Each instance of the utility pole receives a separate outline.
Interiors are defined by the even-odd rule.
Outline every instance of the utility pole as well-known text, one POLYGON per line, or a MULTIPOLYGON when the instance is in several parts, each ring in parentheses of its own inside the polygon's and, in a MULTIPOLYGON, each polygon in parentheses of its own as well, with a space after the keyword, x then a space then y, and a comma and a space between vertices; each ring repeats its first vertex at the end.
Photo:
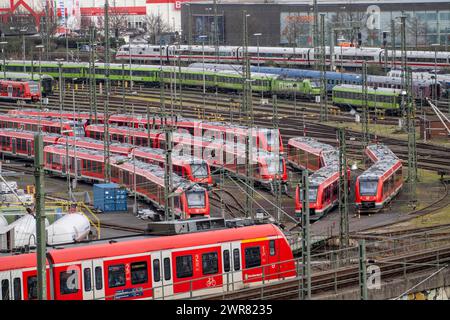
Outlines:
POLYGON ((361 124, 362 122, 362 134, 363 152, 368 145, 369 143, 369 110, 368 101, 369 97, 368 94, 367 71, 367 64, 365 60, 363 63, 363 82, 362 91, 363 89, 362 96, 363 100, 362 117, 361 124))
POLYGON ((359 243, 359 275, 360 295, 360 299, 363 300, 367 300, 368 298, 367 285, 366 262, 366 254, 365 241, 363 238, 359 243))
POLYGON ((301 195, 302 207, 302 216, 301 220, 302 230, 302 293, 302 299, 311 299, 311 267, 310 254, 311 250, 310 227, 310 221, 309 198, 309 179, 308 174, 305 169, 302 173, 301 195))
POLYGON ((165 165, 164 180, 165 190, 164 194, 165 200, 165 221, 174 220, 174 215, 173 211, 174 205, 174 200, 171 194, 177 190, 173 190, 172 167, 172 147, 173 149, 172 141, 172 130, 171 125, 167 125, 164 129, 165 133, 166 148, 165 157, 165 165))
POLYGON ((37 274, 38 296, 38 300, 47 300, 46 266, 46 236, 45 221, 46 217, 45 210, 45 196, 44 173, 43 139, 41 132, 34 135, 34 164, 35 168, 34 172, 35 180, 35 208, 37 251, 37 274))
MULTIPOLYGON (((401 21, 401 65, 402 69, 401 74, 401 82, 402 90, 407 93, 408 93, 407 74, 407 63, 406 40, 406 16, 402 16, 400 17, 401 21)), ((409 124, 408 123, 407 114, 407 110, 404 110, 407 108, 404 103, 402 106, 403 110, 402 111, 402 115, 403 123, 409 124)))
MULTIPOLYGON (((281 186, 281 178, 280 173, 282 168, 280 167, 280 163, 281 157, 280 150, 278 150, 277 155, 277 164, 276 169, 277 167, 275 186, 276 186, 275 195, 276 199, 275 199, 277 214, 277 222, 281 222, 281 186)), ((277 99, 277 95, 273 95, 273 131, 272 138, 276 133, 277 135, 279 127, 278 110, 277 99)))
POLYGON ((415 124, 416 112, 415 103, 414 99, 412 95, 412 78, 411 71, 412 70, 408 69, 406 74, 407 78, 406 80, 408 89, 407 93, 407 118, 408 140, 408 176, 407 180, 410 186, 410 197, 416 201, 416 185, 418 178, 417 161, 416 138, 416 130, 415 124))
POLYGON ((110 148, 109 125, 109 107, 110 85, 110 47, 109 24, 109 0, 105 0, 104 11, 105 16, 104 21, 105 50, 105 72, 104 111, 104 149, 105 171, 105 182, 110 182, 111 177, 110 158, 110 148))
POLYGON ((63 93, 64 87, 62 73, 62 61, 58 61, 59 79, 59 101, 60 123, 60 130, 62 135, 62 128, 63 130, 62 121, 62 116, 61 116, 63 109, 63 93))
POLYGON ((345 129, 339 127, 338 131, 339 149, 339 203, 340 225, 340 245, 341 249, 349 247, 349 233, 348 200, 348 184, 347 167, 346 150, 345 133, 345 129))
POLYGON ((47 0, 45 3, 45 30, 46 28, 45 35, 45 44, 46 60, 49 61, 50 41, 50 36, 49 34, 50 30, 49 21, 50 17, 49 12, 49 1, 47 0))
POLYGON ((396 51, 396 47, 395 28, 395 21, 393 18, 391 21, 391 51, 392 49, 391 56, 391 69, 395 69, 396 51))
POLYGON ((253 118, 252 95, 251 79, 250 64, 248 52, 248 25, 247 21, 248 15, 244 9, 243 14, 243 87, 243 93, 242 114, 245 119, 245 123, 249 132, 246 136, 245 151, 245 158, 246 164, 245 163, 246 180, 245 178, 246 186, 246 214, 253 218, 253 170, 252 166, 253 150, 253 118))
POLYGON ((327 104, 326 100, 327 98, 326 81, 325 76, 326 68, 325 37, 325 24, 324 22, 325 18, 325 14, 320 14, 320 69, 321 83, 320 106, 320 121, 322 122, 328 120, 328 115, 327 104))
POLYGON ((317 0, 313 0, 313 9, 314 13, 313 26, 313 41, 314 61, 315 68, 317 71, 318 62, 317 53, 317 49, 319 46, 319 26, 318 28, 319 18, 318 7, 317 0))

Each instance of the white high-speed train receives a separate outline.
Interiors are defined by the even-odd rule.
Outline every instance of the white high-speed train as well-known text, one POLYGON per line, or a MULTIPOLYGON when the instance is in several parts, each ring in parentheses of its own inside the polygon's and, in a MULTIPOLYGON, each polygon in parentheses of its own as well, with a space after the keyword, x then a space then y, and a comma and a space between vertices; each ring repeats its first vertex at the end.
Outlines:
MULTIPOLYGON (((174 45, 164 46, 141 44, 121 45, 116 55, 116 59, 128 62, 155 63, 160 61, 167 63, 179 60, 183 62, 214 62, 218 59, 220 63, 242 63, 243 53, 243 47, 235 46, 218 46, 219 54, 217 58, 214 46, 202 46, 174 45)), ((379 48, 361 47, 341 47, 337 46, 330 57, 330 47, 326 47, 326 63, 333 61, 336 67, 353 68, 360 68, 365 59, 369 65, 377 65, 384 66, 387 60, 387 67, 392 67, 392 60, 394 56, 394 67, 401 67, 401 50, 387 50, 379 48)), ((315 59, 320 59, 319 54, 315 57, 313 48, 273 47, 248 47, 251 64, 289 65, 296 65, 304 67, 310 67, 314 65, 315 59)), ((436 57, 434 51, 407 51, 407 65, 415 69, 432 68, 450 68, 450 52, 437 52, 436 57)))

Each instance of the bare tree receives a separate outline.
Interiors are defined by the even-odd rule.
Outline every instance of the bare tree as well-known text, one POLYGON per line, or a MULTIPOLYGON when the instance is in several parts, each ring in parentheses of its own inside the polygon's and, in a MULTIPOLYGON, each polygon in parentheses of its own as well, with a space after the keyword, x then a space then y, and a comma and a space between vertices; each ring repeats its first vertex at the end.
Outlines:
POLYGON ((419 38, 422 37, 423 39, 422 44, 425 45, 426 43, 426 37, 425 37, 428 31, 428 24, 417 17, 412 17, 414 18, 409 19, 409 22, 407 26, 407 29, 409 36, 413 38, 414 42, 414 46, 417 47, 419 43, 419 38))
POLYGON ((297 45, 298 39, 302 36, 309 35, 309 31, 310 25, 309 16, 287 16, 285 26, 281 33, 282 36, 286 37, 289 45, 297 45))
POLYGON ((155 44, 157 39, 157 36, 172 31, 172 29, 169 23, 165 22, 160 14, 150 14, 145 17, 143 21, 144 28, 145 32, 149 35, 150 39, 151 42, 155 44))

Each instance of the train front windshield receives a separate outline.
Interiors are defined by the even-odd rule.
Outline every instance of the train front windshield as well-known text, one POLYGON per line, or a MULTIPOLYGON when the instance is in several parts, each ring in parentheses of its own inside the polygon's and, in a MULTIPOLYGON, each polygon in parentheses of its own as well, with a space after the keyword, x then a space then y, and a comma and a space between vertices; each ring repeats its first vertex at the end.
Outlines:
POLYGON ((205 192, 203 191, 190 191, 186 192, 187 203, 189 208, 204 208, 205 206, 205 192))
POLYGON ((363 196, 372 196, 376 195, 377 191, 378 183, 378 179, 362 179, 359 181, 360 193, 363 196))
POLYGON ((84 127, 86 121, 84 120, 82 121, 70 121, 70 124, 73 130, 75 136, 79 137, 83 137, 85 136, 85 132, 84 127))
POLYGON ((269 174, 282 174, 283 172, 283 161, 281 158, 279 161, 275 160, 267 160, 267 169, 269 174))
MULTIPOLYGON (((309 202, 316 202, 317 198, 318 188, 317 186, 310 186, 309 189, 309 202)), ((303 200, 303 197, 301 191, 300 194, 300 200, 303 200)))
POLYGON ((34 94, 37 93, 39 93, 39 85, 33 82, 29 82, 29 84, 30 92, 34 94))
POLYGON ((193 177, 198 178, 204 178, 208 177, 208 169, 206 163, 201 163, 203 164, 191 164, 191 168, 193 177))

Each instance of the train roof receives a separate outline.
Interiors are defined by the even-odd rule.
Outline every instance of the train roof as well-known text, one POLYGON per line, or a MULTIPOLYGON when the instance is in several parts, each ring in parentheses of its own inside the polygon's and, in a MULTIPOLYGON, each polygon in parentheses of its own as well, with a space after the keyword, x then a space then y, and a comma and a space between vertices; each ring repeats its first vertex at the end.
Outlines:
MULTIPOLYGON (((181 162, 187 162, 191 164, 204 164, 205 162, 204 160, 194 156, 188 155, 182 155, 172 154, 172 157, 181 162)), ((137 147, 136 150, 139 151, 146 153, 156 154, 161 156, 165 156, 166 153, 164 149, 153 148, 147 147, 137 147)))
POLYGON ((290 144, 297 145, 304 144, 313 149, 319 153, 322 152, 331 151, 335 150, 335 148, 328 144, 327 144, 320 142, 313 138, 309 137, 295 137, 290 139, 289 139, 288 143, 290 144))
MULTIPOLYGON (((401 90, 399 89, 389 88, 379 87, 378 86, 376 90, 372 87, 368 86, 368 93, 375 93, 375 91, 378 93, 383 93, 392 95, 399 94, 400 94, 401 90)), ((363 87, 364 86, 360 85, 345 84, 341 84, 333 87, 333 91, 346 91, 350 90, 357 91, 361 91, 362 93, 363 87)))
POLYGON ((328 179, 334 175, 335 174, 339 172, 339 167, 336 163, 331 165, 325 166, 319 169, 312 174, 309 178, 310 186, 313 187, 317 187, 322 184, 328 179))
MULTIPOLYGON (((28 135, 34 136, 38 132, 25 130, 10 128, 0 128, 0 133, 4 133, 3 132, 12 134, 13 133, 28 135)), ((62 135, 54 133, 42 132, 43 137, 46 138, 52 138, 57 139, 63 137, 62 135)))
POLYGON ((362 173, 359 177, 360 178, 371 180, 372 179, 378 179, 382 176, 396 164, 400 162, 399 158, 385 145, 381 144, 375 144, 367 146, 366 151, 375 163, 368 169, 362 173))
POLYGON ((33 80, 41 78, 42 79, 53 79, 53 77, 49 75, 45 74, 41 74, 41 75, 37 72, 36 71, 33 75, 28 73, 8 72, 6 72, 6 78, 3 72, 0 73, 0 78, 9 79, 13 80, 16 79, 33 79, 33 80))

